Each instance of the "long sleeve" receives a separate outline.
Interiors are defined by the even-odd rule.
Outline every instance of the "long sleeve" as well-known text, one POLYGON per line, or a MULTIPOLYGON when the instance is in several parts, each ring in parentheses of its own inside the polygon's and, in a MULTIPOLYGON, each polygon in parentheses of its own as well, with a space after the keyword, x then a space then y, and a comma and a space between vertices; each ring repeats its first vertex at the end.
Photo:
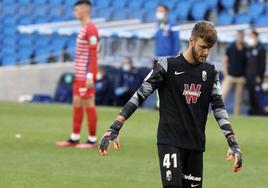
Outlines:
POLYGON ((234 133, 231 124, 229 120, 229 117, 224 105, 221 92, 221 87, 219 79, 219 74, 217 71, 215 74, 215 79, 211 96, 211 103, 214 116, 219 126, 226 138, 227 138, 232 135, 234 135, 234 133))
POLYGON ((167 68, 168 64, 166 58, 161 58, 152 70, 147 76, 144 80, 144 81, 132 97, 123 108, 119 115, 123 116, 127 120, 136 110, 146 99, 149 95, 161 85, 165 79, 167 72, 167 68))

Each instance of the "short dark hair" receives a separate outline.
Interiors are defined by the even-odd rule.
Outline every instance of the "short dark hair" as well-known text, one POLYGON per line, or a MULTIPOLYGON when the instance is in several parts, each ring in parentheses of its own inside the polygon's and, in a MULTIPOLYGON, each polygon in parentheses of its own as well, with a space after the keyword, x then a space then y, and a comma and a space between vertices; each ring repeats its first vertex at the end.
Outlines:
POLYGON ((78 2, 77 0, 73 6, 75 7, 79 5, 85 5, 92 6, 91 2, 88 0, 78 0, 78 2))
POLYGON ((159 3, 157 7, 163 7, 167 13, 168 11, 169 13, 169 7, 168 9, 167 5, 163 4, 160 3, 160 5, 159 3))
POLYGON ((207 21, 201 21, 197 23, 192 30, 191 35, 191 37, 198 37, 202 39, 211 47, 216 43, 217 39, 217 32, 213 24, 207 21))

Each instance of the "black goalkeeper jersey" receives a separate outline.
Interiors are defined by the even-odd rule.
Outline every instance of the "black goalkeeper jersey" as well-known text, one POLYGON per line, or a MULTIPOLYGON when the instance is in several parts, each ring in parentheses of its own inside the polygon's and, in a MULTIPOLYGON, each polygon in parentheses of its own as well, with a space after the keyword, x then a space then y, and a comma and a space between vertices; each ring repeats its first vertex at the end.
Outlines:
POLYGON ((157 137, 157 144, 165 144, 198 151, 205 151, 205 128, 210 102, 212 107, 216 120, 226 136, 233 133, 226 110, 225 110, 220 91, 220 84, 215 66, 208 63, 193 65, 186 61, 182 54, 178 56, 170 58, 161 58, 154 68, 145 79, 141 86, 122 110, 120 114, 127 119, 143 102, 154 90, 158 89, 160 100, 160 107, 159 112, 160 116, 157 137))
POLYGON ((209 104, 216 72, 214 66, 207 63, 194 65, 187 62, 184 57, 181 55, 177 57, 167 59, 167 71, 165 74, 165 79, 159 88, 158 88, 160 100, 160 110, 159 108, 160 117, 157 138, 159 144, 169 144, 183 148, 197 150, 204 150, 205 142, 205 126, 207 119, 209 104))

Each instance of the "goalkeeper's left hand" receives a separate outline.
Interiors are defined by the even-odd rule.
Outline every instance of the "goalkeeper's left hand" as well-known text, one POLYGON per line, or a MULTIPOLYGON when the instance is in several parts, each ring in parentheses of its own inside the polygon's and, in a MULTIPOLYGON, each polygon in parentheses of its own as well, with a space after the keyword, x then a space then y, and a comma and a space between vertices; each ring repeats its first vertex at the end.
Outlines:
POLYGON ((227 152, 226 160, 230 161, 234 156, 234 169, 233 169, 236 174, 241 168, 242 166, 242 154, 238 144, 234 136, 233 135, 231 136, 227 139, 229 146, 229 148, 227 152))
POLYGON ((99 147, 99 153, 103 156, 107 155, 108 153, 109 145, 112 141, 114 144, 114 149, 117 150, 118 150, 120 146, 119 141, 119 132, 122 126, 122 123, 120 121, 116 120, 117 121, 114 121, 110 127, 106 132, 102 138, 99 147))

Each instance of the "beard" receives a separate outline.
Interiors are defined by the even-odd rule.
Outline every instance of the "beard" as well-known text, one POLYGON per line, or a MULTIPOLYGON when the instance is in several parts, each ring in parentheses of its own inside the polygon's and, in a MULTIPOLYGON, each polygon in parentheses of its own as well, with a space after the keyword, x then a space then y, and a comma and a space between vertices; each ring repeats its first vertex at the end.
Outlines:
POLYGON ((204 61, 199 61, 200 56, 198 55, 194 47, 192 47, 192 55, 194 59, 196 65, 197 64, 201 64, 205 62, 206 61, 206 57, 204 61))

